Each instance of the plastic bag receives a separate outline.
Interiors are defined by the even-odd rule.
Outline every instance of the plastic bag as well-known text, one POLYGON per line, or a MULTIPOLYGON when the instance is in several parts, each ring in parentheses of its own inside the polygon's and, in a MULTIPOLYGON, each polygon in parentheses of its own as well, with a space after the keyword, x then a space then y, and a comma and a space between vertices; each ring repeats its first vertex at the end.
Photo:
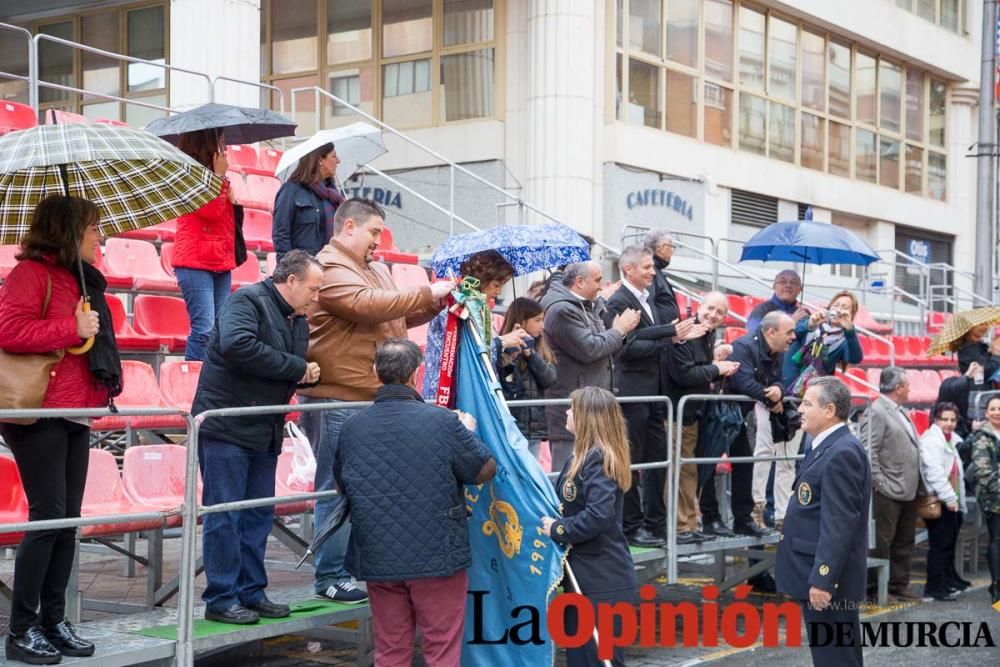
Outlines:
POLYGON ((289 444, 293 455, 291 464, 291 468, 285 484, 292 490, 301 491, 312 491, 313 487, 317 464, 309 440, 295 422, 287 422, 285 426, 286 437, 283 449, 287 448, 289 444))

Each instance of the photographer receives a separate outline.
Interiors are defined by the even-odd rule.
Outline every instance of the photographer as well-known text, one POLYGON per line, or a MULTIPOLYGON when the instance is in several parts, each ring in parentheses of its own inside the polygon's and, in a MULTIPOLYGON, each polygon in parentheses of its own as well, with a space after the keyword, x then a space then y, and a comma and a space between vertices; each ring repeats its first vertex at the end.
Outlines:
POLYGON ((842 291, 833 296, 826 311, 820 310, 798 321, 795 331, 795 339, 785 355, 782 374, 786 395, 802 397, 808 383, 814 378, 833 375, 838 366, 844 371, 849 364, 858 365, 863 359, 863 354, 853 320, 858 310, 858 301, 850 291, 842 291))

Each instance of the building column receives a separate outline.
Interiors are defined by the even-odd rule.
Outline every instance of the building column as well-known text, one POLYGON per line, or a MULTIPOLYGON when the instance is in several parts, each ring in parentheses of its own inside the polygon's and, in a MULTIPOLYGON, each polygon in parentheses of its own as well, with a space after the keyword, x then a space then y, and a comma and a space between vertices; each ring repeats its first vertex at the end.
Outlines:
MULTIPOLYGON (((257 36, 260 32, 261 12, 261 0, 170 0, 170 64, 203 73, 212 78, 223 76, 256 83, 260 81, 260 45, 257 36)), ((210 101, 209 88, 203 77, 172 71, 170 82, 170 107, 177 108, 196 106, 210 101)), ((260 106, 261 91, 257 87, 221 82, 216 87, 215 101, 256 108, 260 106)))
MULTIPOLYGON (((597 230, 601 200, 597 192, 602 165, 596 146, 603 124, 602 100, 604 87, 604 2, 600 0, 526 0, 525 60, 528 79, 524 92, 524 179, 526 200, 581 232, 593 235, 597 230)), ((534 222, 541 222, 537 217, 529 217, 534 222)))
MULTIPOLYGON (((979 88, 955 87, 951 90, 946 129, 947 159, 946 195, 948 202, 958 209, 957 220, 976 221, 976 186, 977 160, 967 158, 968 147, 976 143, 976 119, 979 97, 979 88)), ((976 238, 974 222, 967 233, 957 235, 953 247, 952 264, 967 271, 973 271, 976 238)), ((955 281, 955 287, 971 292, 974 287, 972 278, 958 275, 955 281)), ((950 226, 943 221, 942 230, 947 230, 950 226)))

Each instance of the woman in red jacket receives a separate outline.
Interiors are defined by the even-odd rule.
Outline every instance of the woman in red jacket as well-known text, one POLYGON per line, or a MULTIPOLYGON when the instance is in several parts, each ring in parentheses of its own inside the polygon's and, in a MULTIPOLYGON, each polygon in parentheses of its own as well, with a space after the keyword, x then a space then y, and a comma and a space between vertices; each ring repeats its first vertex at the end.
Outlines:
MULTIPOLYGON (((101 236, 96 205, 83 199, 57 195, 46 198, 36 208, 32 225, 21 245, 19 261, 0 290, 0 348, 9 353, 46 353, 80 345, 85 338, 95 337, 95 344, 87 354, 66 354, 52 369, 42 408, 88 408, 105 406, 121 387, 121 370, 104 292, 105 283, 95 264, 101 236), (82 306, 79 259, 84 261, 83 269, 92 310, 85 312, 82 306)), ((93 653, 95 645, 80 638, 65 617, 65 592, 74 559, 75 528, 26 532, 17 549, 9 630, 6 645, 6 659, 39 664, 55 664, 64 656, 87 656, 93 653)), ((0 423, 0 434, 14 455, 28 501, 30 521, 79 517, 88 467, 90 430, 87 418, 46 418, 29 425, 0 423)))
POLYGON ((185 352, 185 360, 202 360, 217 316, 230 293, 231 285, 231 271, 236 268, 235 251, 235 195, 225 175, 228 167, 223 136, 219 130, 203 130, 181 134, 178 148, 225 180, 219 196, 196 211, 178 218, 173 261, 173 266, 187 307, 191 329, 185 352))

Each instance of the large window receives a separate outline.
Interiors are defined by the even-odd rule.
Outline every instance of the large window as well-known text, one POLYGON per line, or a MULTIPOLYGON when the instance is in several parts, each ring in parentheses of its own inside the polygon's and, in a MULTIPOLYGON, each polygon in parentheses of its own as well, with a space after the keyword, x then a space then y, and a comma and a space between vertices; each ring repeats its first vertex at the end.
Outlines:
MULTIPOLYGON (((123 120, 136 127, 142 127, 152 120, 166 114, 158 109, 77 92, 73 88, 161 107, 167 106, 169 82, 164 69, 155 65, 167 63, 167 3, 147 2, 47 19, 27 26, 32 32, 79 43, 109 52, 123 54, 150 62, 131 63, 44 39, 39 42, 39 100, 41 110, 54 109, 79 113, 93 119, 123 120), (45 83, 63 87, 53 88, 45 83)), ((23 48, 19 39, 10 39, 14 48, 23 48)), ((27 103, 25 91, 14 98, 27 103)))
POLYGON ((888 0, 894 2, 898 6, 927 20, 933 22, 950 31, 961 34, 967 34, 967 0, 888 0))
MULTIPOLYGON (((498 108, 496 74, 499 18, 504 0, 262 0, 262 79, 284 91, 287 106, 291 89, 318 86, 351 105, 398 128, 424 127, 459 121, 496 117, 498 108)), ((320 101, 320 127, 334 127, 357 121, 359 117, 350 107, 323 97, 320 101)), ((295 101, 300 135, 317 130, 314 93, 297 94, 295 101)), ((278 108, 277 95, 272 95, 272 108, 278 108)))
MULTIPOLYGON (((945 198, 947 85, 921 70, 794 19, 739 0, 615 0, 614 114, 617 121, 690 136, 702 141, 901 191, 941 199, 945 198)), ((933 0, 935 18, 949 2, 933 0)))

